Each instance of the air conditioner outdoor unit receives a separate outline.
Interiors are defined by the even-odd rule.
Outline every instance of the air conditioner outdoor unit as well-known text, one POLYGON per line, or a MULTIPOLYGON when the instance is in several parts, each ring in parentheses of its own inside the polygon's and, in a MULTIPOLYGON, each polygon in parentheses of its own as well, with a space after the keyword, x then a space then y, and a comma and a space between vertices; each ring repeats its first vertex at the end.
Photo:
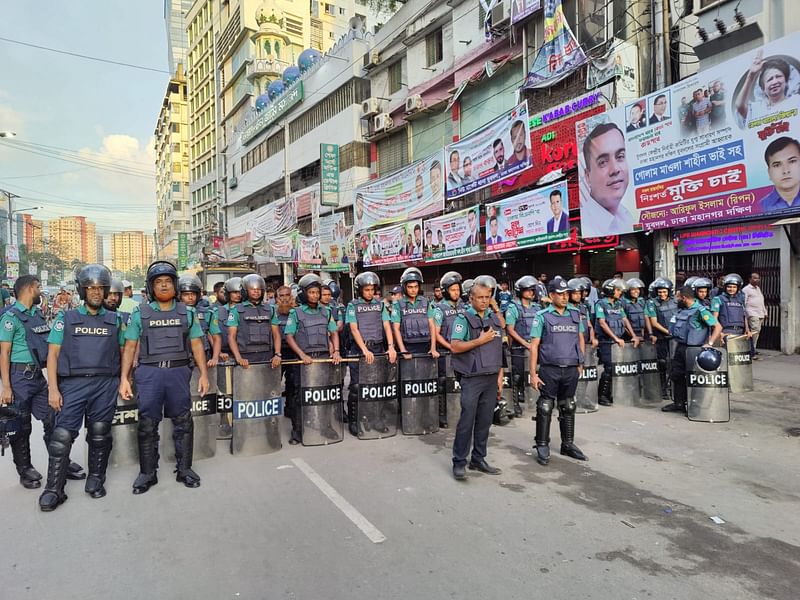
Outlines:
POLYGON ((366 100, 362 102, 362 117, 370 117, 375 115, 380 112, 379 107, 379 102, 377 98, 371 97, 366 100))
POLYGON ((363 62, 363 67, 368 70, 373 68, 381 63, 381 57, 380 52, 376 50, 372 50, 364 55, 363 62))
POLYGON ((393 120, 391 116, 387 113, 381 113, 374 116, 373 127, 373 132, 377 134, 378 133, 387 131, 392 129, 395 125, 393 120))
POLYGON ((414 113, 424 109, 425 105, 424 101, 419 93, 406 98, 405 103, 405 113, 414 113))
POLYGON ((501 0, 496 6, 492 8, 491 15, 491 24, 492 28, 498 28, 509 24, 510 20, 510 3, 505 0, 501 0))

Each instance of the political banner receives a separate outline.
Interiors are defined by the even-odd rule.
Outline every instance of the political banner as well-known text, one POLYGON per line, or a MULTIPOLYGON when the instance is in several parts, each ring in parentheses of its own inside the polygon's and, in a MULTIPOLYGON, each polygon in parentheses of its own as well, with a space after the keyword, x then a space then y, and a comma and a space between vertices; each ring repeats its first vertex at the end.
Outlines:
POLYGON ((687 78, 667 88, 576 124, 578 146, 582 233, 588 237, 667 228, 689 227, 711 222, 732 221, 767 215, 800 213, 800 113, 800 62, 797 58, 800 34, 793 34, 687 78))
POLYGON ((446 195, 448 199, 460 197, 532 167, 530 131, 527 102, 523 102, 512 110, 485 125, 456 142, 445 147, 445 156, 447 163, 446 195))
POLYGON ((348 239, 352 234, 352 228, 345 225, 345 213, 334 213, 319 217, 319 239, 321 250, 321 269, 328 271, 349 271, 349 258, 347 250, 348 239))
POLYGON ((298 253, 297 248, 299 235, 297 230, 293 230, 285 234, 277 235, 267 240, 268 249, 271 254, 272 259, 277 263, 293 263, 298 261, 298 253))
POLYGON ((532 67, 526 77, 523 88, 547 88, 561 81, 578 67, 586 62, 586 56, 581 47, 577 42, 564 16, 561 0, 545 0, 544 7, 544 42, 537 53, 532 67))
POLYGON ((364 266, 379 265, 421 260, 423 255, 422 224, 421 219, 402 224, 371 231, 360 237, 364 266))
POLYGON ((571 235, 569 224, 567 183, 563 181, 556 184, 522 193, 491 204, 487 204, 486 229, 486 253, 509 251, 569 239, 571 235))
POLYGON ((511 23, 516 24, 540 9, 541 7, 541 0, 511 0, 511 23))
POLYGON ((356 188, 354 192, 354 229, 358 232, 378 226, 415 219, 442 211, 444 207, 444 188, 441 150, 400 170, 391 175, 367 183, 356 188))
POLYGON ((288 199, 282 198, 272 202, 251 212, 247 215, 247 228, 251 233, 254 240, 262 238, 270 238, 278 234, 283 234, 291 230, 296 226, 298 216, 296 195, 292 194, 288 199))
POLYGON ((318 236, 306 236, 300 235, 297 237, 298 261, 299 267, 306 269, 319 269, 322 261, 320 240, 318 236))
POLYGON ((480 252, 479 225, 479 204, 470 208, 424 221, 424 256, 426 261, 433 261, 476 254, 480 252))

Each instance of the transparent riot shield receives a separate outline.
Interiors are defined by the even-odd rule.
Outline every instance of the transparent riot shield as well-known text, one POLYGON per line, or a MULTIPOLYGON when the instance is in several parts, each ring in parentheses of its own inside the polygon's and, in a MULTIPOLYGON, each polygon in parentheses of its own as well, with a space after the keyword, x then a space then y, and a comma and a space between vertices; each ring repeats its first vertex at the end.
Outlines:
POLYGON ((451 429, 455 430, 461 415, 461 388, 452 365, 452 353, 446 356, 446 368, 445 387, 447 410, 447 421, 451 429))
MULTIPOLYGON (((209 388, 207 394, 201 397, 198 392, 200 372, 194 367, 190 383, 190 390, 192 406, 193 436, 193 459, 198 460, 215 456, 218 427, 217 406, 217 377, 216 368, 208 368, 209 388)), ((160 456, 169 463, 175 460, 174 443, 172 438, 173 432, 173 425, 171 419, 166 418, 161 421, 160 448, 160 456)))
POLYGON ((696 365, 696 358, 703 349, 702 347, 689 347, 686 352, 687 396, 688 401, 687 412, 689 420, 713 423, 730 421, 728 365, 727 351, 723 348, 718 350, 722 353, 722 362, 715 372, 705 372, 696 365))
POLYGON ((230 360, 227 362, 221 363, 216 367, 218 392, 217 397, 217 412, 219 416, 219 421, 217 435, 217 440, 230 440, 232 433, 232 408, 233 386, 233 377, 235 366, 235 361, 230 360))
POLYGON ((387 354, 376 354, 372 364, 367 364, 365 357, 359 357, 359 381, 357 385, 358 396, 357 407, 358 439, 379 439, 396 435, 398 427, 398 397, 397 364, 390 363, 387 354))
POLYGON ((640 395, 640 405, 645 406, 653 406, 662 404, 661 378, 659 373, 656 346, 648 341, 646 341, 639 345, 639 373, 640 395))
POLYGON ((112 448, 109 460, 109 467, 114 468, 131 465, 139 464, 137 431, 138 427, 138 409, 134 395, 132 400, 124 400, 118 396, 114 417, 112 423, 112 448))
POLYGON ((523 379, 525 385, 524 390, 525 407, 535 412, 537 403, 540 395, 539 390, 532 385, 530 367, 530 350, 525 350, 525 357, 523 379))
POLYGON ((598 361, 596 349, 588 346, 585 352, 583 373, 579 378, 576 390, 576 413, 589 413, 596 412, 599 408, 597 402, 599 373, 598 366, 598 361))
POLYGON ((398 357, 400 369, 400 392, 402 419, 402 432, 406 435, 420 435, 436 432, 439 428, 438 403, 438 368, 437 361, 429 354, 415 354, 408 358, 398 357))
POLYGON ((750 352, 750 339, 746 336, 742 335, 740 336, 726 336, 725 341, 725 346, 727 350, 728 360, 728 366, 729 386, 730 392, 739 393, 753 391, 752 360, 750 352))
POLYGON ((284 400, 281 396, 281 368, 273 369, 269 363, 251 363, 247 369, 236 367, 233 374, 232 426, 231 453, 235 455, 253 456, 275 452, 282 448, 280 426, 284 400))
POLYGON ((613 343, 611 351, 612 369, 612 392, 615 404, 623 406, 635 406, 639 403, 638 348, 634 348, 633 343, 626 343, 623 348, 613 343))
POLYGON ((328 360, 300 365, 300 395, 302 422, 302 445, 307 446, 324 445, 341 442, 344 434, 342 391, 344 365, 335 365, 328 360))

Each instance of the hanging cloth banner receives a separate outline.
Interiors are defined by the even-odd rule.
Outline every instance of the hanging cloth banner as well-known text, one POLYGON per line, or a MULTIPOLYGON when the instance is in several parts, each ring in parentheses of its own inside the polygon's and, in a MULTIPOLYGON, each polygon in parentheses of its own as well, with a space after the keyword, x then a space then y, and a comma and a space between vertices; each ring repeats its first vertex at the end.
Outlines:
POLYGON ((538 53, 522 87, 527 89, 540 88, 548 88, 562 80, 577 68, 585 63, 587 59, 582 49, 578 44, 565 18, 562 7, 561 0, 545 0, 544 13, 544 42, 538 53))

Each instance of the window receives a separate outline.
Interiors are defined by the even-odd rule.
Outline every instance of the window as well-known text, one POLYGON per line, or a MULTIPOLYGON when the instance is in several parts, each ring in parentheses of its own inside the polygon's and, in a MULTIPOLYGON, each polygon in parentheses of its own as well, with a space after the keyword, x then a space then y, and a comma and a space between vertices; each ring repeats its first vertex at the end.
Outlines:
POLYGON ((339 8, 339 15, 345 15, 345 9, 343 8, 339 8))
POLYGON ((389 92, 391 94, 398 92, 402 86, 402 61, 397 61, 388 68, 389 92))
POLYGON ((329 15, 335 15, 335 5, 325 3, 325 13, 329 15))
POLYGON ((179 133, 180 131, 180 124, 178 123, 172 123, 171 126, 171 131, 174 133, 179 133))
POLYGON ((426 61, 428 68, 440 62, 443 58, 443 44, 442 29, 440 28, 427 36, 426 37, 426 61))
POLYGON ((172 187, 172 191, 175 192, 181 192, 182 187, 181 182, 173 182, 172 187))

